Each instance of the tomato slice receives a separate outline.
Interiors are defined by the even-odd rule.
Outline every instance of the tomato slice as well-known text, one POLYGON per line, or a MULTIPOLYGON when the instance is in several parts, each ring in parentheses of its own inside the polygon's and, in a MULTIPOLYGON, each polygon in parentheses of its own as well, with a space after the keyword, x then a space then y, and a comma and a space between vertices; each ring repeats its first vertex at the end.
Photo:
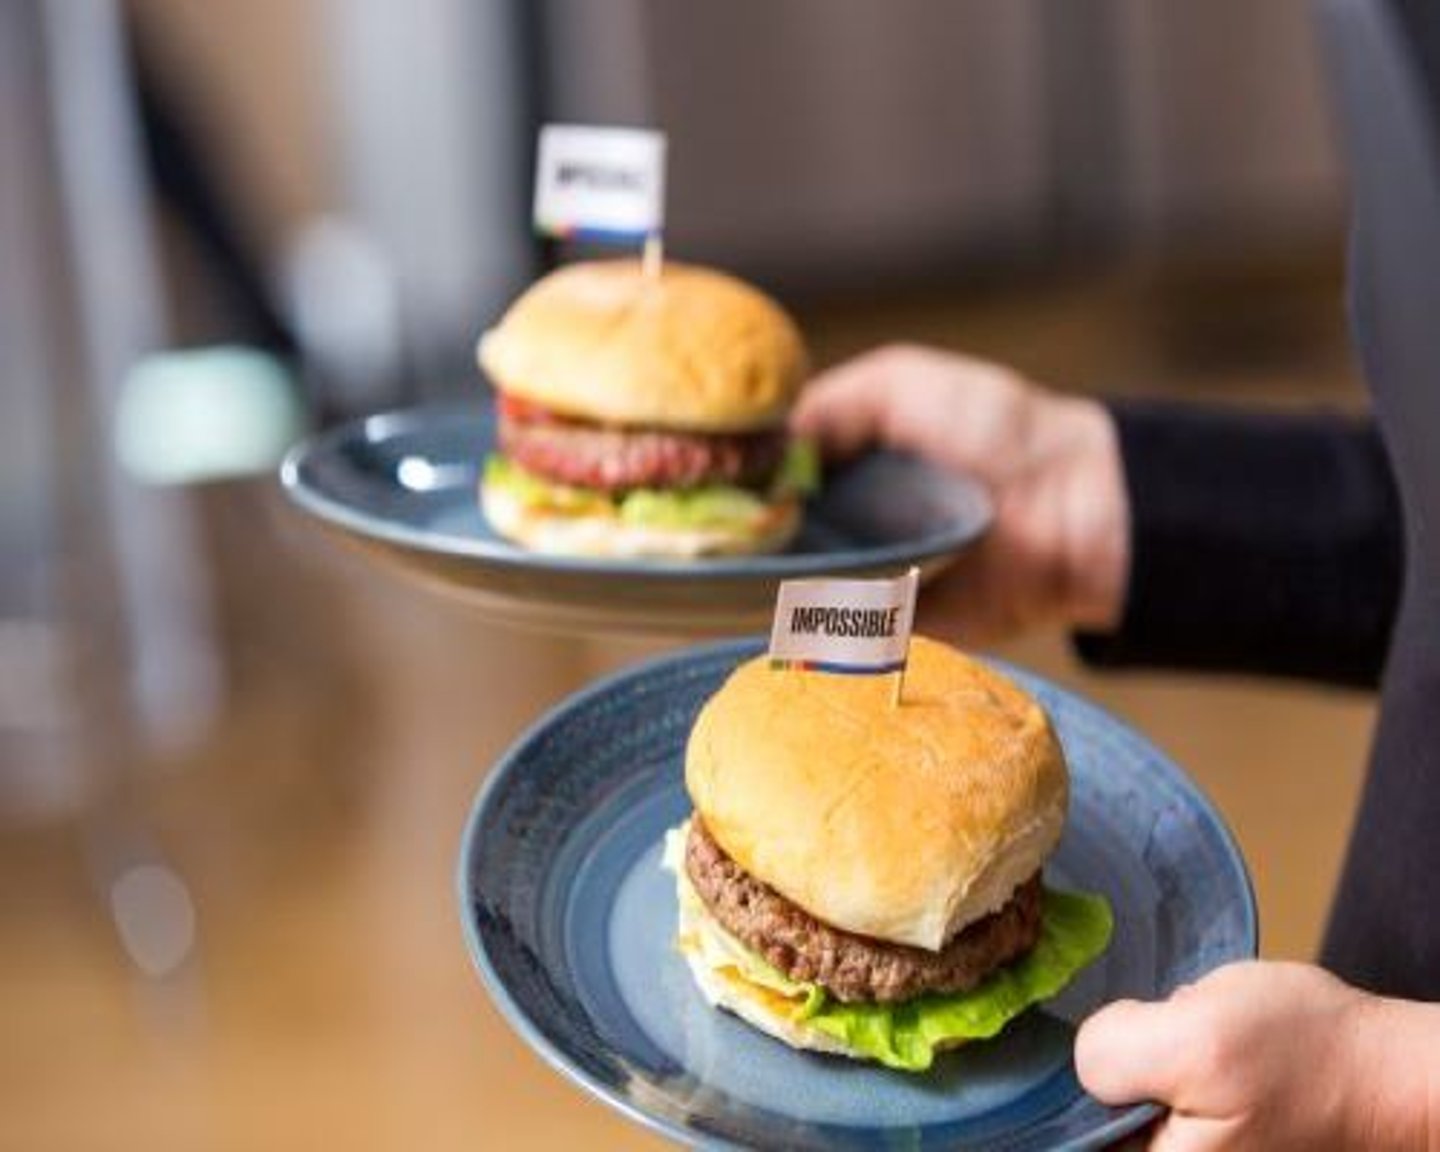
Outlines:
POLYGON ((553 413, 541 405, 496 389, 498 410, 507 418, 521 423, 540 423, 553 421, 555 417, 553 413))

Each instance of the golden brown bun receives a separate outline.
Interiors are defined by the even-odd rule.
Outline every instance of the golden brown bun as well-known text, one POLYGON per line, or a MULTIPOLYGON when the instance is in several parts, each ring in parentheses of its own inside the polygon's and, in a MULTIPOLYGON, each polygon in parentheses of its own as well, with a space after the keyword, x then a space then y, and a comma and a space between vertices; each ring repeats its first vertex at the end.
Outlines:
POLYGON ((605 423, 683 428, 709 432, 748 430, 781 424, 808 371, 803 339, 789 316, 770 298, 734 277, 705 268, 667 261, 658 281, 644 278, 639 260, 573 263, 545 277, 520 296, 497 325, 482 336, 478 351, 480 365, 499 389, 561 413, 605 423))
POLYGON ((626 523, 613 516, 568 514, 528 508, 508 490, 482 482, 480 490, 482 509, 493 531, 537 553, 560 556, 611 558, 649 557, 681 560, 701 557, 763 554, 783 550, 797 533, 801 520, 801 505, 795 498, 776 503, 771 518, 760 528, 717 527, 709 528, 668 528, 626 523))
POLYGON ((693 803, 717 843, 743 868, 822 921, 870 937, 937 950, 959 930, 1002 905, 1053 851, 1063 828, 1069 783, 1062 749, 1042 708, 1011 680, 948 646, 916 635, 912 640, 902 706, 892 707, 893 678, 770 669, 764 656, 740 666, 700 712, 687 747, 686 782, 693 803))

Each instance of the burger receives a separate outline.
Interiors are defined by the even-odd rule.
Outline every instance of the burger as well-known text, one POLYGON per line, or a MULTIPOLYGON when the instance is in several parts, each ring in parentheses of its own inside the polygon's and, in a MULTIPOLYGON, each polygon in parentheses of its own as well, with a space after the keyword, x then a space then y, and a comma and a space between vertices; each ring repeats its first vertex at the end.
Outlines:
POLYGON ((773 300, 729 274, 669 261, 658 276, 646 277, 638 260, 577 262, 546 276, 524 293, 479 343, 478 361, 498 393, 497 451, 485 463, 480 493, 484 513, 497 533, 538 552, 578 556, 683 558, 780 550, 798 530, 803 498, 817 481, 814 451, 789 439, 784 422, 807 373, 807 354, 797 326, 773 300))
POLYGON ((740 666, 701 710, 688 741, 685 774, 694 814, 666 837, 665 860, 676 876, 679 908, 678 945, 704 998, 791 1046, 875 1061, 901 1070, 925 1071, 940 1050, 996 1035, 1015 1015, 1055 994, 1108 946, 1113 921, 1103 897, 1051 890, 1042 879, 1066 819, 1068 787, 1064 754, 1046 714, 1035 700, 1006 676, 941 643, 915 636, 899 706, 887 678, 772 669, 764 657, 740 666))

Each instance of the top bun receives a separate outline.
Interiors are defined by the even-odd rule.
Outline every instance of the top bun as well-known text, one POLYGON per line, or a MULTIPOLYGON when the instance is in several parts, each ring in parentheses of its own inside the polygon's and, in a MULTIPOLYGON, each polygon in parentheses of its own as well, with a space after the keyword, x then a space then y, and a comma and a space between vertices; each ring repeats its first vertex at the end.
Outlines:
POLYGON ((892 706, 892 678, 770 669, 764 656, 742 665, 704 706, 690 735, 685 780, 696 809, 715 841, 745 870, 827 925, 879 939, 937 951, 961 929, 1007 903, 1017 886, 1036 872, 1058 843, 1065 817, 1069 784, 1063 752, 1046 715, 1037 702, 1007 677, 943 644, 916 635, 911 642, 902 705, 892 706))
POLYGON ((796 325, 772 299, 734 277, 701 267, 666 261, 658 280, 647 279, 635 259, 570 264, 536 282, 480 340, 478 356, 482 368, 500 389, 561 413, 605 423, 669 427, 708 432, 743 431, 782 424, 808 370, 805 349, 796 325))

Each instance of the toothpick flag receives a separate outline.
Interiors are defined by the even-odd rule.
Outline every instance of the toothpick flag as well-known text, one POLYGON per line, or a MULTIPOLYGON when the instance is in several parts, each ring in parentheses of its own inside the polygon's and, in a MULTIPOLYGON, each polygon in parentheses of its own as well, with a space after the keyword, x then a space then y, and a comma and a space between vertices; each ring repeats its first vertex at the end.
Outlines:
POLYGON ((533 223, 538 232, 552 236, 622 244, 650 242, 655 252, 664 222, 665 134, 658 131, 630 128, 553 124, 542 127, 538 147, 533 223))
POLYGON ((896 673, 904 676, 918 587, 918 569, 914 569, 895 579, 865 580, 820 579, 782 582, 778 591, 769 652, 771 667, 777 669, 804 669, 834 673, 872 675, 896 673))

